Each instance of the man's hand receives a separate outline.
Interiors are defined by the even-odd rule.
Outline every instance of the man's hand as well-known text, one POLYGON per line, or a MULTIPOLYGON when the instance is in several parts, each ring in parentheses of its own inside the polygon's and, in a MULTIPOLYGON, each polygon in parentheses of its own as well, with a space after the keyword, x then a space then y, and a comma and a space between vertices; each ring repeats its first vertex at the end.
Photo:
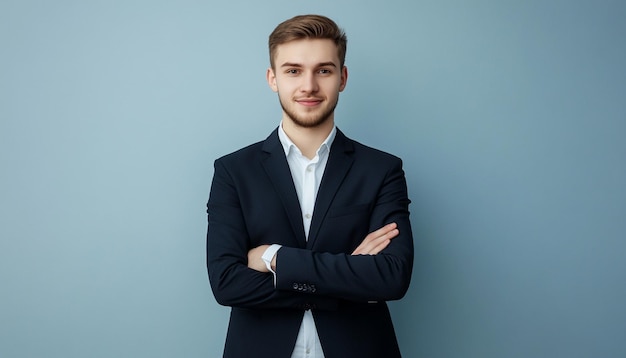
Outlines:
POLYGON ((399 234, 396 223, 390 223, 379 229, 367 235, 363 241, 354 251, 351 255, 375 255, 387 247, 391 240, 399 234))
MULTIPOLYGON (((271 272, 267 268, 264 261, 263 262, 262 256, 267 248, 271 245, 262 245, 252 249, 248 253, 248 267, 257 271, 266 273, 271 272)), ((275 255, 270 265, 274 268, 276 260, 275 255)))

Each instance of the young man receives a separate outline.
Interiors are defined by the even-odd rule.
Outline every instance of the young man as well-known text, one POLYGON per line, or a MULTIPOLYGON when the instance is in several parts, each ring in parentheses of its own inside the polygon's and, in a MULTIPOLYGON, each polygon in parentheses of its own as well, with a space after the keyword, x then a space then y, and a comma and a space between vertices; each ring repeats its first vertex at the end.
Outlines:
POLYGON ((409 218, 407 190, 401 159, 368 147, 347 138, 334 124, 334 111, 340 93, 346 86, 348 75, 345 65, 346 37, 333 21, 323 16, 306 15, 295 17, 280 24, 269 37, 270 67, 267 71, 267 83, 278 95, 283 111, 281 124, 264 140, 216 160, 208 208, 207 263, 211 287, 218 303, 232 307, 224 354, 228 358, 286 358, 290 357, 333 358, 395 358, 400 354, 386 301, 400 299, 408 289, 413 263, 413 243, 409 218))

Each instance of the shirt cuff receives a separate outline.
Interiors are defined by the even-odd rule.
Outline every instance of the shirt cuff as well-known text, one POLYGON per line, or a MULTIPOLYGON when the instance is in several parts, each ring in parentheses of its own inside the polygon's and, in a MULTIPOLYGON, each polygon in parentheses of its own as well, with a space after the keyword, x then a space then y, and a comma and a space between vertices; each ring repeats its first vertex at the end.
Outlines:
POLYGON ((265 251, 262 256, 262 260, 263 260, 267 268, 274 276, 274 284, 276 284, 276 275, 275 271, 271 268, 271 262, 276 254, 277 252, 282 246, 277 244, 271 244, 265 251))

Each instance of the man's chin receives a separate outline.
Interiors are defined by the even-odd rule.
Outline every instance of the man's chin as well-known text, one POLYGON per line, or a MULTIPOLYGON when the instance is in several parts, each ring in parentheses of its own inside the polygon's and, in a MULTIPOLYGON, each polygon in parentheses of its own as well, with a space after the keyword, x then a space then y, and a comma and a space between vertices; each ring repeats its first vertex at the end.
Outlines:
POLYGON ((301 118, 297 117, 289 116, 293 123, 300 127, 307 128, 315 128, 320 127, 329 121, 331 115, 327 115, 327 116, 320 118, 301 118))

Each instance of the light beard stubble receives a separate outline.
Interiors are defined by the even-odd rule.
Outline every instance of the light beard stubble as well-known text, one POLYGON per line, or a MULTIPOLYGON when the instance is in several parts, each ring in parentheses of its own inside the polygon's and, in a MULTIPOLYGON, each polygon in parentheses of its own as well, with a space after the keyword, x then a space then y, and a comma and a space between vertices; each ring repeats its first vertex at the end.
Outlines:
POLYGON ((301 117, 300 117, 295 113, 287 108, 283 103, 278 95, 280 104, 283 110, 288 117, 297 125, 304 128, 312 128, 320 126, 324 123, 330 118, 334 111, 338 103, 339 97, 337 97, 335 103, 319 116, 315 117, 308 121, 301 117))

